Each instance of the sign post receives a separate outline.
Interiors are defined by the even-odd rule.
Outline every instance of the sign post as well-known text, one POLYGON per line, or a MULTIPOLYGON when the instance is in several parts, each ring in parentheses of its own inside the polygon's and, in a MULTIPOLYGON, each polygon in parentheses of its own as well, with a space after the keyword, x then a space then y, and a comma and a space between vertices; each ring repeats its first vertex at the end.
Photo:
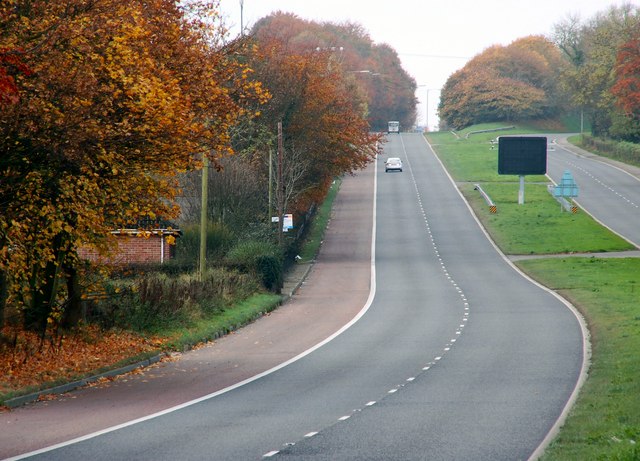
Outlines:
POLYGON ((525 175, 542 175, 546 174, 547 159, 547 138, 538 136, 536 137, 501 136, 498 140, 498 174, 505 175, 519 175, 519 187, 518 204, 524 204, 524 179, 525 175))

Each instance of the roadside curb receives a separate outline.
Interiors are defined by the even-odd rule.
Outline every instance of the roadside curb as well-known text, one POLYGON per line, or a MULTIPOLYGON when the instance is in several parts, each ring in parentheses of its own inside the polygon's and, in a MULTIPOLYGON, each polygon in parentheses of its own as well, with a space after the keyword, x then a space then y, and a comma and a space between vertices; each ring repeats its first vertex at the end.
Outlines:
POLYGON ((39 400, 41 396, 51 394, 63 394, 95 382, 103 378, 108 378, 128 373, 138 368, 147 367, 158 362, 168 354, 162 353, 139 362, 85 378, 61 385, 6 400, 3 404, 10 408, 15 408, 39 400))
POLYGON ((295 294, 305 281, 315 261, 312 261, 307 263, 295 263, 285 279, 283 289, 283 304, 295 294))
MULTIPOLYGON (((169 352, 163 352, 147 359, 122 367, 121 367, 64 384, 8 399, 1 404, 11 409, 15 408, 38 401, 42 396, 52 394, 63 394, 96 382, 104 378, 111 378, 128 373, 139 368, 145 368, 159 362, 165 357, 169 355, 169 352)), ((298 290, 302 285, 307 277, 315 261, 304 263, 295 263, 284 278, 282 298, 278 306, 280 306, 287 302, 298 290)), ((203 342, 213 341, 233 331, 230 330, 216 332, 208 338, 203 340, 203 342)), ((182 352, 186 352, 192 348, 194 344, 185 346, 182 352)), ((251 323, 262 316, 258 316, 249 320, 247 324, 251 323)), ((238 325, 235 329, 243 327, 245 325, 238 325)))

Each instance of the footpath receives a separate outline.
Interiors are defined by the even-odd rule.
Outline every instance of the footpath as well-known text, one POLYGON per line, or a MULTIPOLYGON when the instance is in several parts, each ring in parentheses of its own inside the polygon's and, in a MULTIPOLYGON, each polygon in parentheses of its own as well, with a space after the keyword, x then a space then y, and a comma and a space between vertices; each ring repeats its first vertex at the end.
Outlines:
POLYGON ((296 264, 287 275, 283 292, 289 299, 282 306, 245 327, 199 348, 162 360, 143 368, 138 368, 115 378, 106 378, 67 393, 24 405, 0 414, 0 460, 47 447, 145 417, 198 399, 209 398, 271 370, 323 341, 355 317, 364 306, 369 295, 371 272, 371 246, 373 223, 374 164, 364 170, 344 179, 335 201, 331 217, 319 255, 314 264, 296 264))

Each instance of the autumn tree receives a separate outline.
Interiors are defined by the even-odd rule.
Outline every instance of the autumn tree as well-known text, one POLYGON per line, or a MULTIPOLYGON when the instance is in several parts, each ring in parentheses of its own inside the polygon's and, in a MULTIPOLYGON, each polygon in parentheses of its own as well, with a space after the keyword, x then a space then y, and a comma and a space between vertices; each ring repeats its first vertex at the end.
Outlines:
MULTIPOLYGON (((335 176, 353 172, 370 162, 377 151, 379 135, 371 135, 371 105, 374 82, 378 81, 377 61, 369 62, 362 56, 372 55, 372 44, 362 27, 354 24, 321 24, 302 20, 293 14, 276 13, 261 20, 242 38, 252 44, 243 58, 252 69, 254 78, 260 81, 271 96, 269 102, 254 109, 261 112, 259 117, 241 117, 231 131, 234 156, 221 162, 224 167, 221 171, 211 171, 209 178, 208 217, 231 232, 236 240, 273 239, 276 235, 270 218, 277 215, 278 203, 289 213, 294 213, 297 226, 313 205, 321 201, 335 176), (278 139, 277 126, 280 121, 283 126, 284 161, 278 163, 278 139)), ((199 220, 199 177, 190 174, 185 180, 182 219, 192 222, 199 220)))
POLYGON ((80 246, 94 246, 106 251, 109 246, 109 231, 148 217, 170 218, 177 215, 175 174, 197 167, 205 154, 214 162, 230 151, 228 129, 245 109, 237 101, 263 95, 259 85, 250 78, 249 70, 234 57, 237 51, 220 43, 221 30, 210 22, 216 15, 215 4, 163 0, 122 2, 117 0, 11 0, 0 7, 2 41, 12 48, 25 50, 21 60, 31 73, 13 76, 19 100, 3 101, 0 125, 0 272, 6 277, 8 293, 5 303, 23 318, 26 327, 44 334, 53 313, 69 325, 78 319, 80 298, 79 273, 83 266, 76 253, 80 246))
POLYGON ((616 99, 616 103, 618 107, 622 112, 623 119, 618 122, 613 124, 612 131, 622 139, 634 142, 640 142, 640 26, 635 37, 621 46, 618 53, 616 71, 616 81, 611 90, 616 99))
MULTIPOLYGON (((310 203, 318 201, 324 194, 333 178, 342 174, 354 172, 369 163, 377 151, 378 136, 371 134, 367 118, 365 97, 356 80, 356 75, 344 71, 340 57, 330 50, 310 49, 281 35, 281 27, 271 28, 259 28, 254 35, 256 42, 256 52, 252 57, 250 65, 255 71, 255 75, 272 95, 271 101, 262 108, 262 115, 259 120, 275 141, 277 123, 281 121, 283 125, 284 151, 303 159, 307 168, 297 181, 296 192, 290 190, 288 196, 297 198, 293 205, 297 212, 305 212, 310 203)), ((267 151, 255 154, 266 158, 267 151)))
POLYGON ((629 4, 619 6, 612 6, 582 24, 576 18, 560 23, 555 27, 554 40, 572 65, 566 68, 562 75, 561 83, 576 105, 584 109, 591 118, 592 134, 600 136, 610 135, 612 131, 620 131, 621 125, 626 125, 629 121, 616 104, 616 98, 611 89, 616 83, 616 70, 619 50, 634 38, 640 21, 640 8, 629 4))
POLYGON ((640 114, 640 28, 639 34, 628 42, 622 45, 618 54, 616 72, 616 83, 612 89, 613 93, 619 98, 619 104, 624 111, 629 114, 640 114))
POLYGON ((293 14, 278 12, 261 19, 254 27, 254 34, 268 33, 281 40, 302 53, 314 50, 318 52, 330 53, 334 61, 342 66, 343 70, 354 74, 357 78, 357 84, 365 98, 367 110, 367 117, 372 130, 379 131, 386 130, 388 120, 400 120, 403 127, 411 127, 415 125, 417 101, 415 97, 416 84, 414 79, 403 69, 397 52, 387 44, 375 44, 362 25, 351 22, 338 23, 309 21, 300 18, 293 14))
POLYGON ((449 78, 442 90, 439 109, 440 118, 448 125, 455 128, 461 128, 476 123, 495 121, 508 121, 549 117, 559 113, 562 101, 556 85, 558 70, 562 63, 558 50, 546 38, 539 36, 531 36, 519 39, 507 46, 496 45, 485 50, 470 61, 464 67, 449 78))

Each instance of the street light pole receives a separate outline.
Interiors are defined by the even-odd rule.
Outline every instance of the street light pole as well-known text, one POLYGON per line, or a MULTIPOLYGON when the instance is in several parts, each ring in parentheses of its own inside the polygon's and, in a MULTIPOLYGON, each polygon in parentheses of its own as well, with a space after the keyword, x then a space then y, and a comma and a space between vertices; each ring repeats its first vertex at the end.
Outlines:
POLYGON ((426 104, 426 131, 429 132, 429 93, 430 89, 427 89, 426 104))
MULTIPOLYGON (((441 88, 427 88, 426 91, 427 92, 426 99, 426 119, 425 123, 426 127, 426 131, 429 131, 429 92, 432 91, 441 91, 441 88)), ((424 87, 427 85, 417 85, 417 87, 424 87)))

